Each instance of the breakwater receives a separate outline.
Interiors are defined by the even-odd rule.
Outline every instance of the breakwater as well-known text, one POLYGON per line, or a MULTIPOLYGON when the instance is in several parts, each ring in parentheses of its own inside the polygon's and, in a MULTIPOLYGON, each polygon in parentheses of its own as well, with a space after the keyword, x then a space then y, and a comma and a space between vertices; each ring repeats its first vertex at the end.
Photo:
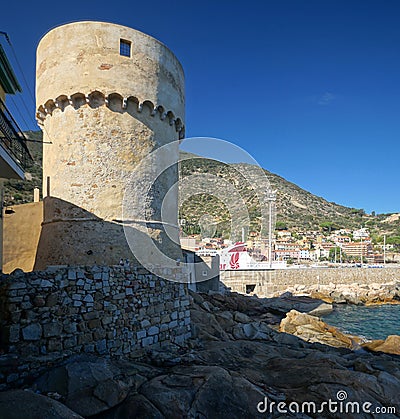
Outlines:
POLYGON ((287 291, 298 292, 309 290, 311 288, 316 291, 320 289, 334 289, 338 286, 348 286, 356 284, 372 287, 390 283, 400 282, 400 268, 392 267, 384 268, 315 268, 293 269, 261 270, 243 270, 221 271, 220 277, 225 286, 236 292, 251 294, 256 294, 261 297, 269 297, 277 295, 287 291))

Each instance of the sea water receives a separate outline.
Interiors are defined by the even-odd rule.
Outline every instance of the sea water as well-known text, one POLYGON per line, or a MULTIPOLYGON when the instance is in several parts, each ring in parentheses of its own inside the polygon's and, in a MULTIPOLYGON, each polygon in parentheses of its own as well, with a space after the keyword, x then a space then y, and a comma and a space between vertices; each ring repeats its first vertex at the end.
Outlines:
POLYGON ((400 305, 357 306, 344 304, 336 306, 333 312, 323 317, 323 321, 338 328, 343 332, 369 339, 384 339, 390 335, 400 335, 400 305))

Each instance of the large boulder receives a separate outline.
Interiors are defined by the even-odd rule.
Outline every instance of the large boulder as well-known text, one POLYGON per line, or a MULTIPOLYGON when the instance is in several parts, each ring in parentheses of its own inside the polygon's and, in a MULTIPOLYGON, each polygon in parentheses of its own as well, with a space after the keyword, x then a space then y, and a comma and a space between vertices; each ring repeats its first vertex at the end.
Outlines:
MULTIPOLYGON (((337 401, 337 392, 346 392, 348 402, 369 402, 374 406, 393 406, 399 412, 400 402, 398 395, 400 388, 400 365, 398 359, 384 354, 376 355, 361 351, 356 352, 343 348, 336 348, 318 344, 311 344, 298 339, 299 345, 294 340, 288 344, 258 341, 252 341, 208 342, 206 347, 197 354, 203 363, 222 367, 234 376, 239 376, 268 394, 268 399, 274 401, 295 401, 299 403, 312 401, 320 405, 328 400, 337 401)), ((235 407, 220 417, 252 417, 251 404, 248 404, 246 415, 235 407)), ((226 397, 227 386, 221 386, 220 399, 226 397)), ((363 416, 350 413, 344 417, 356 419, 363 416)), ((281 333, 280 336, 290 336, 281 333)))
POLYGON ((48 397, 26 390, 9 390, 11 391, 0 392, 0 415, 1 419, 44 419, 83 419, 81 416, 59 402, 48 397))
POLYGON ((167 375, 163 375, 155 378, 142 386, 139 392, 167 418, 171 419, 185 417, 216 419, 224 418, 265 417, 257 411, 257 404, 269 394, 237 374, 217 366, 193 366, 189 367, 176 367, 167 375))
POLYGON ((278 297, 268 298, 258 298, 255 296, 248 296, 233 292, 222 295, 218 294, 202 294, 200 298, 205 299, 215 307, 221 310, 229 311, 238 313, 242 313, 252 318, 275 314, 281 318, 288 312, 293 309, 302 312, 309 313, 313 311, 315 315, 319 316, 330 312, 334 309, 331 304, 321 299, 311 298, 307 296, 295 296, 288 292, 283 294, 278 297))
POLYGON ((366 343, 361 346, 372 351, 379 352, 383 352, 391 354, 400 355, 400 336, 396 335, 390 335, 384 340, 376 340, 366 343))
POLYGON ((349 348, 351 349, 359 347, 361 339, 354 336, 344 334, 334 327, 327 324, 318 318, 292 309, 281 322, 279 330, 282 332, 289 333, 309 342, 315 342, 337 347, 349 348))
POLYGON ((51 370, 47 372, 36 381, 36 388, 41 392, 45 394, 55 392, 61 395, 66 406, 83 416, 90 416, 107 410, 123 401, 128 393, 132 381, 128 378, 124 379, 122 372, 119 368, 107 360, 100 358, 81 358, 77 357, 65 365, 51 370))

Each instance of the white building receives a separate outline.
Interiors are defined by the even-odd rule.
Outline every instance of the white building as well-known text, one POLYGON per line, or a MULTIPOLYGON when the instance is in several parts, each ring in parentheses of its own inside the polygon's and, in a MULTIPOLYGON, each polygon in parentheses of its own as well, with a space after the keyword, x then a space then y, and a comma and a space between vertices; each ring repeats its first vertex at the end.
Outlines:
POLYGON ((359 240, 363 238, 369 238, 369 236, 370 234, 368 229, 366 228, 361 228, 357 230, 354 230, 352 234, 353 234, 353 239, 355 240, 359 240))

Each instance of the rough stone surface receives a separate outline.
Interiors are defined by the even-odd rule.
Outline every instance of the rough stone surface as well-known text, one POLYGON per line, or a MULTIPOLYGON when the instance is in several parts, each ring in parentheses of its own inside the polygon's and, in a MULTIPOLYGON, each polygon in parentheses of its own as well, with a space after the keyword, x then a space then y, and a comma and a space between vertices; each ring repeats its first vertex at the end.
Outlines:
POLYGON ((283 269, 272 271, 221 271, 220 279, 230 290, 235 292, 246 293, 246 285, 255 285, 254 293, 259 297, 276 297, 288 292, 294 295, 307 295, 317 299, 322 299, 328 303, 334 303, 375 304, 400 301, 400 269, 387 267, 381 269, 343 268, 330 268, 320 269, 316 268, 302 269, 283 269))
POLYGON ((39 324, 34 323, 27 326, 22 329, 22 335, 24 340, 27 341, 37 341, 41 339, 42 335, 42 326, 39 324))
MULTIPOLYGON (((153 345, 161 346, 173 342, 182 343, 190 337, 190 315, 186 308, 189 298, 186 287, 178 282, 166 281, 142 269, 127 269, 121 266, 109 267, 94 266, 71 269, 62 267, 40 272, 18 273, 18 286, 15 290, 15 275, 3 275, 0 284, 0 304, 3 309, 0 324, 2 335, 1 348, 4 352, 21 356, 38 355, 51 356, 55 359, 62 359, 68 354, 85 352, 121 356, 142 347, 153 345), (41 304, 49 300, 62 302, 62 304, 41 304), (177 320, 170 322, 171 313, 176 313, 177 320), (15 301, 14 292, 18 292, 19 301, 15 301), (158 315, 154 315, 154 308, 158 307, 158 315), (25 304, 32 300, 33 304, 25 304), (77 279, 78 271, 81 278, 77 279), (178 303, 175 309, 174 302, 178 303)), ((32 374, 42 363, 32 361, 30 366, 32 374)), ((0 375, 0 383, 5 382, 9 383, 7 375, 0 375)), ((21 372, 11 371, 19 380, 21 372)), ((180 273, 181 268, 177 267, 175 274, 180 273)))
POLYGON ((177 194, 172 187, 178 180, 177 164, 178 158, 178 147, 176 143, 161 156, 140 165, 147 156, 164 145, 183 138, 184 108, 184 76, 182 67, 172 52, 157 40, 131 28, 109 23, 84 21, 60 26, 48 32, 40 41, 37 52, 36 84, 38 119, 44 125, 43 160, 44 219, 34 269, 41 270, 47 266, 65 264, 76 265, 100 263, 112 265, 118 263, 120 258, 132 260, 132 252, 127 242, 121 222, 122 213, 134 225, 126 227, 131 237, 130 244, 140 250, 143 246, 148 233, 160 249, 171 257, 173 262, 178 258, 182 259, 179 243, 177 220, 178 208, 177 194), (129 57, 120 54, 120 39, 131 42, 131 53, 129 57), (128 189, 133 203, 122 210, 124 195, 128 189), (161 218, 161 207, 168 192, 164 213, 161 218), (174 225, 167 233, 162 222, 174 225), (48 179, 51 188, 48 194, 48 179), (47 141, 53 141, 49 148, 47 141))
POLYGON ((316 342, 325 344, 336 347, 353 348, 359 347, 361 339, 353 336, 347 335, 341 332, 336 328, 327 324, 316 317, 305 313, 301 313, 295 310, 291 310, 281 322, 279 328, 280 332, 288 333, 299 337, 309 342, 316 342))
POLYGON ((390 335, 384 340, 376 340, 369 342, 364 343, 362 346, 367 349, 378 352, 383 352, 398 355, 400 355, 400 336, 396 335, 390 335))
MULTIPOLYGON (((61 365, 51 368, 30 386, 35 390, 52 397, 59 397, 63 403, 74 403, 74 409, 84 409, 85 413, 94 419, 167 418, 229 419, 256 418, 347 418, 352 419, 376 417, 368 413, 341 413, 333 414, 326 410, 321 413, 281 413, 274 409, 272 413, 257 411, 259 403, 284 403, 286 407, 291 403, 313 402, 319 408, 330 399, 338 402, 338 392, 347 392, 345 402, 371 403, 371 410, 378 408, 391 408, 396 410, 380 416, 390 418, 399 417, 400 359, 397 355, 334 347, 315 342, 308 342, 293 335, 277 332, 277 314, 269 312, 268 301, 232 293, 196 296, 192 293, 194 297, 190 309, 197 334, 183 346, 171 344, 162 348, 153 347, 132 351, 126 359, 74 356, 64 361, 61 365), (207 309, 201 304, 207 300, 207 309)), ((23 362, 23 358, 10 355, 6 358, 0 357, 1 371, 23 362)), ((318 318, 298 313, 297 318, 311 318, 318 323, 318 318)), ((392 343, 396 345, 396 338, 391 338, 392 343)))
POLYGON ((43 393, 57 393, 61 395, 67 407, 83 416, 90 416, 109 409, 124 400, 128 392, 130 382, 128 377, 125 382, 118 378, 122 376, 120 369, 103 359, 87 359, 86 358, 73 360, 62 367, 57 368, 50 371, 41 377, 36 383, 36 388, 43 393))
POLYGON ((157 419, 162 419, 166 418, 147 398, 140 394, 135 394, 127 397, 125 401, 117 407, 101 414, 101 418, 98 415, 98 419, 150 419, 148 418, 157 419))
POLYGON ((0 417, 3 419, 20 419, 24 418, 28 419, 84 419, 80 415, 70 409, 61 403, 48 397, 28 391, 20 390, 11 390, 4 392, 0 392, 0 417))

